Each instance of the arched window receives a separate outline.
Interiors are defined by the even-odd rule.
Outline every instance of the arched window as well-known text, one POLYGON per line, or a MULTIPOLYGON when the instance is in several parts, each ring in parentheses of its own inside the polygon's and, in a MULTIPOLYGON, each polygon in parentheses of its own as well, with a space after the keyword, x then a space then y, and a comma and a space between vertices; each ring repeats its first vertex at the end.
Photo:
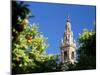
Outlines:
POLYGON ((67 51, 65 51, 64 54, 64 61, 68 60, 67 59, 67 51))
POLYGON ((71 59, 74 59, 74 52, 72 52, 71 55, 71 59))

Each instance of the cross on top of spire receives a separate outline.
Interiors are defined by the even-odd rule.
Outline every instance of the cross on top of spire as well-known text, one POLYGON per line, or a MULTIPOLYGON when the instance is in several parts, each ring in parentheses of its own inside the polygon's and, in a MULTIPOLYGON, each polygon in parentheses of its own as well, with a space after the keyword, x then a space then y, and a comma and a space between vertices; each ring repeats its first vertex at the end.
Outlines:
POLYGON ((70 22, 70 18, 71 17, 67 16, 67 22, 70 22))

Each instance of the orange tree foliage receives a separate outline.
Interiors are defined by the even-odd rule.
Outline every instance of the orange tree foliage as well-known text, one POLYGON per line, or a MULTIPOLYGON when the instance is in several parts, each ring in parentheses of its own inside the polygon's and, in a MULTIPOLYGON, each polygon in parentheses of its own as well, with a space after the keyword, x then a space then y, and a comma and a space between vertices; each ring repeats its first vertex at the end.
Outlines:
POLYGON ((48 47, 47 38, 46 39, 40 31, 39 33, 38 26, 36 24, 30 25, 29 26, 28 20, 30 12, 31 11, 27 8, 27 4, 26 6, 23 2, 20 2, 12 1, 12 7, 13 5, 12 10, 12 73, 15 74, 26 73, 47 72, 56 71, 57 69, 56 70, 57 62, 57 57, 52 55, 47 55, 46 52, 46 48, 48 47))

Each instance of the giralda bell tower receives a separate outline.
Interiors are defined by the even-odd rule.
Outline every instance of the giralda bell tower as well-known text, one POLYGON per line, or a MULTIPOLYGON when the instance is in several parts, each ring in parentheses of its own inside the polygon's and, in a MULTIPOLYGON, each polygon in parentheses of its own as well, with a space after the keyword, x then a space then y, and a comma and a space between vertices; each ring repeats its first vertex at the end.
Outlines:
POLYGON ((61 54, 61 60, 63 63, 74 64, 76 61, 76 43, 74 39, 73 38, 73 32, 71 30, 71 25, 70 18, 68 15, 65 27, 65 29, 63 37, 61 40, 60 46, 61 54))

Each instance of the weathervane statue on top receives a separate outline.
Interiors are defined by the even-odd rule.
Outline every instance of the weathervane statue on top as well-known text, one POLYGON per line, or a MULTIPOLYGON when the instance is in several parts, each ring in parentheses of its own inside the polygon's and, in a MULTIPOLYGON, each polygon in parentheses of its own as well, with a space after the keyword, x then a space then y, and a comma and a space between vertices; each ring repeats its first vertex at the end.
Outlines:
POLYGON ((61 38, 60 50, 61 48, 61 62, 70 64, 74 64, 76 61, 76 43, 74 39, 73 38, 73 32, 71 31, 71 27, 70 18, 71 17, 67 16, 67 20, 65 28, 65 30, 64 35, 62 40, 61 38))

